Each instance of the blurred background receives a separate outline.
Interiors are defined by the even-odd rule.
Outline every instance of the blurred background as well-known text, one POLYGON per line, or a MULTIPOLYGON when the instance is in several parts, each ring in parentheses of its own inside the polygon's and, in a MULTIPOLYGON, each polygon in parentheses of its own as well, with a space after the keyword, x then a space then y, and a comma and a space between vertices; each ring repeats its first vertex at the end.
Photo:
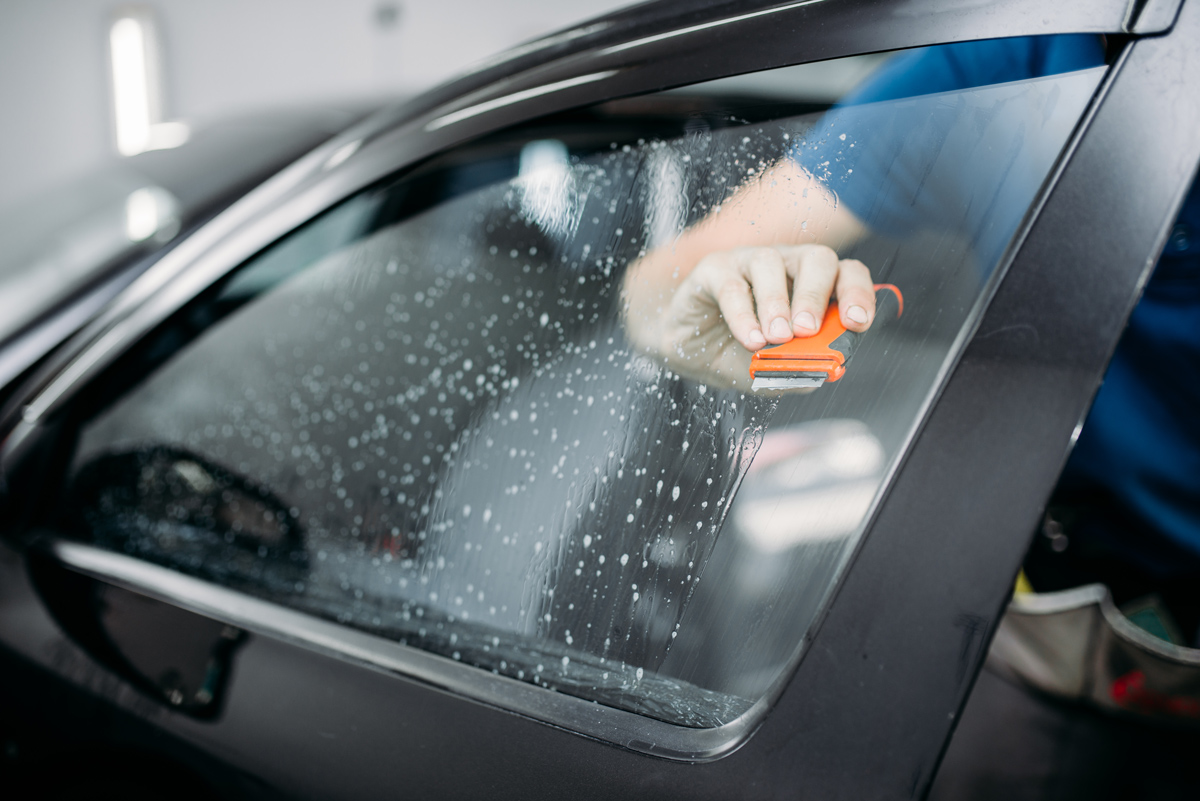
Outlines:
POLYGON ((337 0, 155 0, 130 4, 101 0, 3 0, 0 11, 0 217, 31 198, 120 156, 181 145, 196 128, 231 116, 274 109, 410 96, 467 69, 471 64, 521 42, 628 4, 628 0, 337 0))

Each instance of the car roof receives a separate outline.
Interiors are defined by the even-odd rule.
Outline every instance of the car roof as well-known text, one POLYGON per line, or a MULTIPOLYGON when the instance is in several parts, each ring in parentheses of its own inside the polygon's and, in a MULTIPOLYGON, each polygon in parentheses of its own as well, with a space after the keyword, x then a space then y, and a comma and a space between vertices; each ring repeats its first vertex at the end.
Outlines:
POLYGON ((522 44, 476 64, 469 71, 418 96, 394 110, 390 123, 399 125, 467 106, 609 70, 617 94, 664 89, 700 80, 834 57, 948 42, 1055 33, 1146 34, 1162 32, 1172 25, 1180 0, 1067 0, 1049 5, 1036 0, 1013 0, 997 4, 966 0, 903 0, 886 4, 871 0, 731 0, 712 2, 661 0, 633 5, 522 44), (786 45, 798 31, 815 26, 826 32, 819 49, 811 47, 799 53, 786 45), (629 81, 629 74, 651 68, 658 77, 649 81, 629 81), (756 57, 746 58, 746 50, 755 51, 756 57))

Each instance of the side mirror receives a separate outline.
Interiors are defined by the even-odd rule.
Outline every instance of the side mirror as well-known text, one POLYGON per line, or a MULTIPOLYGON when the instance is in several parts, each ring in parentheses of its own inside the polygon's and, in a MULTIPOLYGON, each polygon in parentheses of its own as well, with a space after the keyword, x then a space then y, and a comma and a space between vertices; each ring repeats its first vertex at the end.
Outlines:
POLYGON ((32 580, 59 625, 97 661, 148 696, 179 712, 201 719, 211 719, 217 716, 236 648, 246 635, 239 629, 146 596, 82 575, 60 564, 50 552, 36 546, 29 551, 28 562, 32 580))
MULTIPOLYGON (((308 558, 301 526, 280 500, 264 488, 181 448, 153 446, 97 456, 78 470, 47 525, 37 527, 49 538, 32 540, 26 554, 32 579, 51 613, 66 632, 95 659, 147 695, 180 712, 202 719, 216 716, 234 652, 244 636, 240 629, 85 574, 63 564, 55 555, 54 538, 67 537, 235 588, 261 592, 264 586, 291 593, 308 575, 308 558)), ((16 474, 26 475, 24 463, 16 474)))
POLYGON ((176 569, 235 588, 276 587, 286 593, 308 576, 308 556, 299 523, 283 503, 265 488, 185 450, 167 446, 155 446, 99 456, 79 470, 70 487, 67 534, 102 547, 176 569))

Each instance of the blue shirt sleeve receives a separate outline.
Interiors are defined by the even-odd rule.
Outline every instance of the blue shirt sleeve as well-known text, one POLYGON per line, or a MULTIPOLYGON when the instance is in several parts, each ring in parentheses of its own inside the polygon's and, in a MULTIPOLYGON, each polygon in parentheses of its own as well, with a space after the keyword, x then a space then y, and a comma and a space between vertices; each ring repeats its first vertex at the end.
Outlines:
MULTIPOLYGON (((794 160, 827 183, 840 200, 876 233, 902 238, 917 229, 967 229, 981 263, 993 264, 1024 213, 1032 190, 1018 160, 994 146, 981 159, 962 148, 941 168, 937 161, 965 125, 955 94, 938 95, 1085 69, 1104 64, 1103 46, 1097 36, 1075 35, 980 41, 920 49, 898 55, 826 115, 810 135, 791 152, 794 160), (995 193, 988 188, 1006 184, 1013 188, 995 193)), ((1072 535, 1091 548, 1118 555, 1152 576, 1195 576, 1200 569, 1200 414, 1200 337, 1200 232, 1200 192, 1197 180, 1175 226, 1175 232, 1124 334, 1059 485, 1060 499, 1086 498, 1099 509, 1072 535)))
POLYGON ((1097 66, 1104 63, 1103 47, 1098 37, 1090 35, 1059 35, 1053 36, 1012 38, 959 43, 912 50, 901 54, 843 99, 842 106, 881 101, 932 93, 959 90, 990 84, 1045 76, 1097 66))
POLYGON ((1005 153, 995 153, 993 163, 962 164, 953 176, 932 170, 954 126, 963 124, 952 101, 899 104, 886 102, 1068 72, 1104 64, 1104 50, 1098 37, 1090 35, 1063 35, 968 42, 920 49, 900 54, 850 94, 818 124, 817 134, 793 149, 792 158, 826 183, 850 210, 875 232, 898 238, 920 228, 938 228, 961 218, 960 208, 978 199, 977 189, 990 182, 994 186, 1009 166, 1005 153))

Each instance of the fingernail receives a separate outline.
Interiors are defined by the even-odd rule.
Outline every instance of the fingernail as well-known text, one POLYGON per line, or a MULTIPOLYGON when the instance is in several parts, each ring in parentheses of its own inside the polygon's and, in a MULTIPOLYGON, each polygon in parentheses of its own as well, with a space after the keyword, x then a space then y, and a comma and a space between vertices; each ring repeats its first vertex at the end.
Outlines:
POLYGON ((856 323, 865 324, 868 320, 867 313, 863 307, 855 305, 850 307, 847 311, 847 318, 856 323))
POLYGON ((751 346, 756 349, 762 347, 766 344, 766 340, 763 334, 756 329, 748 334, 747 338, 751 346))
POLYGON ((771 335, 776 338, 790 338, 792 334, 790 326, 785 318, 780 317, 773 320, 770 327, 771 335))
POLYGON ((817 327, 815 318, 810 312, 802 312, 796 315, 794 322, 797 327, 806 330, 816 330, 817 327))

